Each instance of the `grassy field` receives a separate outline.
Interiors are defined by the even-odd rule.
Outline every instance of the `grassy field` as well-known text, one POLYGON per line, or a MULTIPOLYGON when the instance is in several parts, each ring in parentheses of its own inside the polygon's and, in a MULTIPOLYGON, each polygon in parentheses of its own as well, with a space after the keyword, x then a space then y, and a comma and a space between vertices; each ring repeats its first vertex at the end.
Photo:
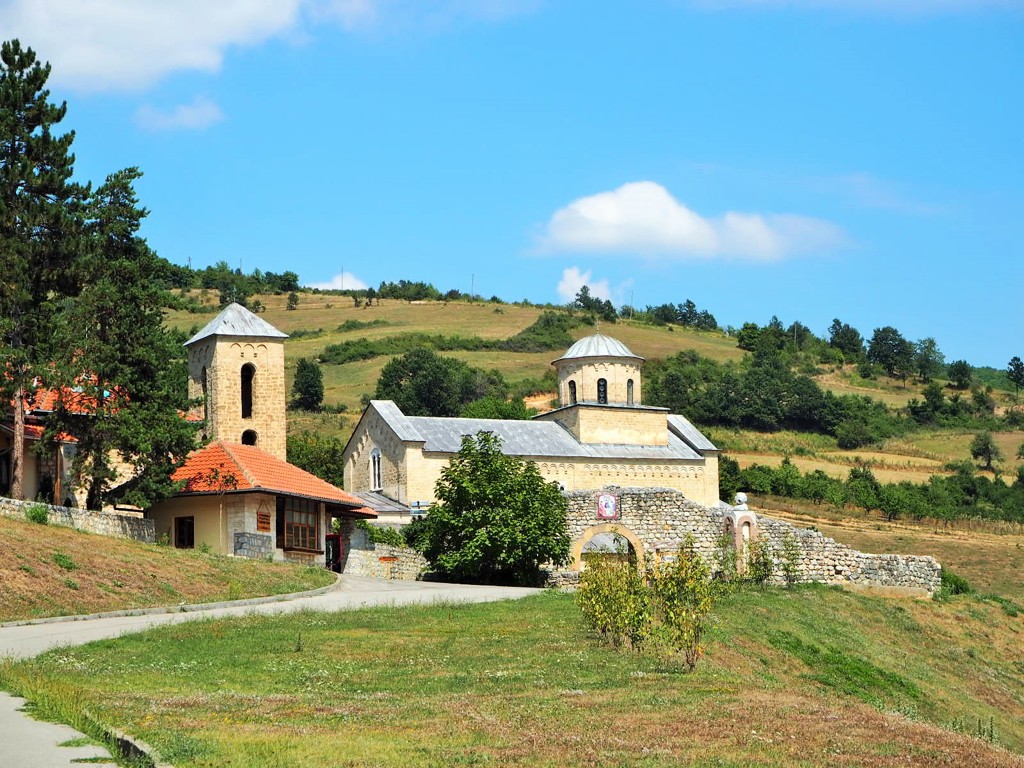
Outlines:
POLYGON ((944 602, 879 600, 825 588, 741 592, 719 602, 706 657, 692 675, 668 659, 612 651, 588 634, 570 595, 546 593, 519 602, 245 618, 174 625, 134 636, 51 652, 32 661, 0 665, 0 684, 34 701, 41 715, 64 719, 89 732, 97 722, 120 728, 149 742, 174 766, 437 766, 464 765, 594 766, 1021 766, 1024 746, 1024 653, 1019 640, 1024 621, 996 605, 966 597, 944 602))
POLYGON ((333 576, 324 569, 233 558, 89 534, 57 526, 44 526, 0 516, 0 622, 5 621, 187 603, 200 603, 303 591, 331 584, 333 576))

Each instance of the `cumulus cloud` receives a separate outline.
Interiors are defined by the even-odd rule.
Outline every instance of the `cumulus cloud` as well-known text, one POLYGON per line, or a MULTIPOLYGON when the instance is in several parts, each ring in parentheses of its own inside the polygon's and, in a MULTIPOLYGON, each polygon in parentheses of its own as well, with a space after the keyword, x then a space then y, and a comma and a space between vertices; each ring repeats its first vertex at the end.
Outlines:
POLYGON ((845 238, 839 228, 824 220, 791 214, 768 214, 729 212, 718 218, 706 218, 675 199, 662 185, 649 181, 626 183, 619 188, 578 199, 553 214, 541 235, 540 248, 543 252, 628 253, 675 258, 710 258, 723 256, 764 261, 776 260, 799 253, 824 250, 841 244, 845 238))
POLYGON ((460 20, 499 21, 537 6, 537 0, 324 0, 75 0, 0 0, 0 39, 19 38, 53 65, 52 84, 80 92, 141 91, 178 71, 218 72, 228 49, 257 45, 278 37, 301 38, 305 26, 327 22, 351 29, 390 27, 441 27, 460 20))
POLYGON ((715 10, 744 8, 761 9, 835 10, 882 15, 931 15, 957 13, 970 13, 1002 9, 1021 9, 1021 0, 691 0, 691 5, 700 8, 715 10))
POLYGON ((580 290, 585 285, 589 287, 591 296, 604 300, 611 300, 611 291, 608 281, 604 279, 596 281, 593 280, 591 271, 583 271, 574 266, 563 270, 562 276, 557 286, 557 293, 563 303, 568 303, 573 301, 580 290))
POLYGON ((184 130, 199 130, 221 122, 224 118, 224 114, 218 105, 210 100, 202 97, 198 97, 190 104, 179 105, 170 110, 161 110, 148 105, 141 106, 135 113, 136 124, 143 128, 151 131, 184 130))
POLYGON ((364 290, 369 287, 365 282, 357 277, 352 273, 347 271, 339 273, 334 276, 327 282, 321 282, 307 283, 306 287, 324 290, 364 290))
POLYGON ((181 70, 218 71, 228 47, 259 44, 290 29, 297 22, 302 0, 174 0, 0 0, 0 38, 18 37, 33 47, 41 58, 53 64, 52 82, 78 91, 139 90, 148 87, 170 73, 181 70))

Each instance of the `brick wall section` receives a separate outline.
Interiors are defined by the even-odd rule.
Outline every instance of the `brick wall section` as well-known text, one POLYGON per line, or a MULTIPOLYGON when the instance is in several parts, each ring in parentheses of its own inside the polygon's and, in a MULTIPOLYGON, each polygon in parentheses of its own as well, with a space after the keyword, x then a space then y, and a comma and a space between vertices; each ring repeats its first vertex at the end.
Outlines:
POLYGON ((372 578, 403 580, 417 580, 427 568, 427 561, 421 554, 409 548, 372 543, 365 531, 356 528, 350 523, 345 523, 342 530, 346 535, 346 551, 342 566, 343 573, 372 578))
POLYGON ((243 532, 235 532, 233 554, 237 556, 255 559, 270 559, 274 556, 273 540, 271 535, 243 532))
MULTIPOLYGON (((631 540, 644 557, 674 551, 688 536, 692 536, 697 553, 716 570, 720 557, 720 544, 725 528, 725 510, 701 506, 672 489, 610 488, 603 490, 618 495, 619 519, 613 521, 599 520, 596 515, 596 491, 578 491, 565 494, 569 504, 568 525, 576 559, 583 545, 596 532, 614 530, 631 540)), ((783 543, 790 532, 799 546, 800 556, 797 567, 799 581, 891 588, 933 594, 940 586, 941 566, 934 558, 902 555, 882 555, 862 553, 839 543, 816 531, 802 528, 769 517, 758 515, 757 536, 767 541, 776 564, 773 583, 782 583, 781 566, 783 543)), ((573 576, 554 576, 555 581, 572 581, 573 576)))
MULTIPOLYGON (((68 527, 87 532, 120 538, 130 539, 146 543, 153 543, 155 539, 155 521, 138 517, 49 505, 43 505, 47 507, 49 524, 68 527)), ((39 503, 0 498, 0 515, 20 519, 27 519, 25 514, 28 509, 39 503)))

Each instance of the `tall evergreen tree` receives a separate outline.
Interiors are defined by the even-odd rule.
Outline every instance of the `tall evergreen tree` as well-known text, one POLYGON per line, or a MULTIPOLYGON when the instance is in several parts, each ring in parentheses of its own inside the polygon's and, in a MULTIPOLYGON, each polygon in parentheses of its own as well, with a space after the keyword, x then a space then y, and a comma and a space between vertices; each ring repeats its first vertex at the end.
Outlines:
POLYGON ((42 341, 49 337, 48 323, 53 314, 47 304, 73 289, 66 264, 70 253, 74 249, 78 227, 78 204, 84 191, 70 181, 75 157, 70 152, 74 131, 58 136, 52 132, 66 115, 66 104, 53 105, 45 88, 51 66, 38 62, 32 48, 23 48, 16 39, 0 45, 0 335, 4 344, 0 345, 0 391, 4 402, 13 397, 14 427, 11 495, 20 499, 24 494, 25 392, 33 376, 45 367, 37 352, 42 341))
POLYGON ((175 491, 168 475, 194 446, 194 428, 181 417, 188 408, 185 357, 180 338, 162 326, 163 298, 158 279, 162 262, 137 233, 147 210, 140 208, 132 185, 142 174, 133 167, 110 175, 88 202, 87 245, 76 263, 76 275, 82 286, 78 296, 65 300, 57 313, 51 352, 55 378, 63 394, 47 430, 50 438, 63 431, 79 440, 72 470, 77 480, 87 485, 87 508, 100 509, 107 502, 120 500, 146 507, 175 491), (132 478, 126 484, 122 466, 132 478))

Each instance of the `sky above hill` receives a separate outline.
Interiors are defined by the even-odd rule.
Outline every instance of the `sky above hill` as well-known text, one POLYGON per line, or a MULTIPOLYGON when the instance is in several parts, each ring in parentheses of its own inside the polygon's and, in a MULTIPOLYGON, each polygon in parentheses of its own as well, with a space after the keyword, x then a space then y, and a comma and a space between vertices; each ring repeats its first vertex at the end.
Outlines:
POLYGON ((1000 367, 1024 351, 1022 229, 1024 205, 1024 0, 175 0, 0 0, 0 38, 18 37, 53 65, 52 96, 68 100, 79 177, 97 182, 123 166, 141 167, 140 198, 152 212, 143 232, 161 256, 199 268, 222 260, 246 270, 297 271, 305 285, 356 287, 409 278, 513 301, 566 302, 586 282, 597 296, 640 307, 691 299, 726 324, 799 320, 821 335, 836 316, 870 337, 873 328, 892 324, 911 340, 933 335, 947 358, 1000 367))

